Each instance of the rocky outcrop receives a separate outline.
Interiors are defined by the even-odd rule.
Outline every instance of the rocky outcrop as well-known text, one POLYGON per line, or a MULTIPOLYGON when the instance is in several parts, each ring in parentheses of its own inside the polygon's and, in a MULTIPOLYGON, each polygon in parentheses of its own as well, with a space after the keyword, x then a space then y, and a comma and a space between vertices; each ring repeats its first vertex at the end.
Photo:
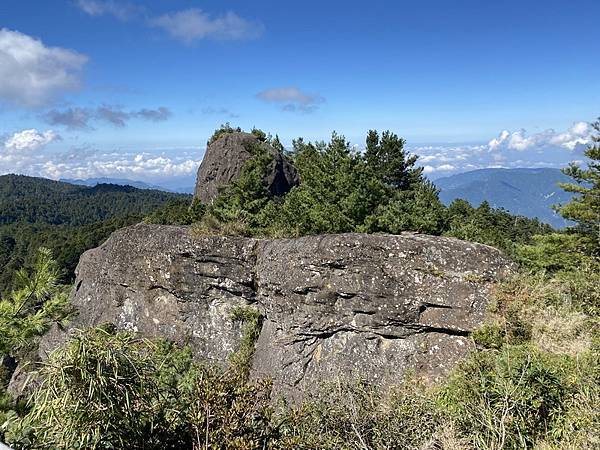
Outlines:
POLYGON ((194 197, 207 204, 212 202, 217 196, 220 188, 227 185, 240 176, 243 164, 252 157, 252 146, 257 146, 267 151, 273 158, 265 180, 265 184, 273 195, 281 196, 288 192, 293 186, 298 184, 298 177, 295 169, 283 155, 269 144, 261 141, 253 134, 241 132, 232 132, 223 135, 208 145, 203 159, 198 171, 194 197))
MULTIPOLYGON (((252 364, 252 375, 273 378, 275 392, 293 400, 317 382, 337 376, 360 376, 381 384, 398 383, 409 370, 430 380, 442 376, 473 347, 468 335, 482 322, 493 284, 510 274, 511 265, 499 251, 490 247, 449 238, 414 234, 390 235, 343 234, 274 240, 211 236, 195 237, 187 227, 138 225, 115 232, 105 244, 84 254, 80 261, 71 301, 79 313, 69 327, 86 327, 111 322, 121 328, 190 345, 198 357, 224 364, 240 343, 241 325, 231 320, 231 309, 239 305, 259 308, 264 318, 252 364)), ((68 332, 55 328, 41 341, 41 352, 48 352, 64 341, 68 332)))

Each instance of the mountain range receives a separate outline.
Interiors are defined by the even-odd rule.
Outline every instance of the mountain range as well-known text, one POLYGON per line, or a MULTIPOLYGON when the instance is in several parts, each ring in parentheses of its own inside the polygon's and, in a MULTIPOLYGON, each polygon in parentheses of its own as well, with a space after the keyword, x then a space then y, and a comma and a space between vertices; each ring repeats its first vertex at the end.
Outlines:
POLYGON ((446 205, 459 198, 469 201, 472 205, 477 206, 486 200, 493 208, 502 208, 514 214, 538 219, 557 228, 567 227, 571 223, 564 219, 552 209, 553 205, 568 203, 573 194, 565 192, 558 184, 572 182, 571 178, 563 174, 559 169, 549 168, 519 168, 513 169, 491 168, 477 170, 453 175, 433 181, 440 190, 440 198, 446 205))
MULTIPOLYGON (((449 205, 454 199, 464 199, 477 206, 486 200, 493 208, 503 208, 511 213, 541 220, 557 228, 562 228, 571 224, 552 209, 553 205, 567 203, 573 196, 560 188, 559 184, 573 181, 558 169, 550 168, 517 168, 513 169, 495 168, 470 171, 436 179, 434 182, 440 190, 440 198, 444 204, 449 205)), ((140 189, 162 190, 166 192, 193 193, 193 186, 178 188, 167 187, 129 179, 101 177, 85 179, 63 179, 59 181, 67 183, 92 187, 101 184, 109 184, 134 187, 140 189)))
POLYGON ((59 179, 62 182, 78 185, 93 187, 99 184, 111 184, 125 186, 131 186, 140 189, 146 189, 159 190, 167 192, 190 194, 195 190, 193 185, 182 187, 169 187, 157 185, 135 180, 116 178, 102 177, 97 178, 79 179, 59 179))

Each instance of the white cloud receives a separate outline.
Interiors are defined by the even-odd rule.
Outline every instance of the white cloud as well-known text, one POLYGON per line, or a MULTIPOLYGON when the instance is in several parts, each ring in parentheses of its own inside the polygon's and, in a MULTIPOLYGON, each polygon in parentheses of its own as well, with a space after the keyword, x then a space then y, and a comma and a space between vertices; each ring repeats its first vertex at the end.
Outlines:
MULTIPOLYGON (((172 151, 123 152, 102 152, 89 148, 75 148, 66 152, 39 151, 35 152, 23 150, 19 152, 11 151, 0 151, 0 174, 13 173, 18 173, 55 179, 66 178, 84 178, 111 177, 158 182, 181 178, 192 178, 196 172, 200 163, 201 150, 197 149, 181 151, 175 156, 172 151)), ((19 141, 21 147, 30 142, 29 150, 43 147, 42 140, 48 141, 59 139, 47 131, 46 133, 37 133, 42 141, 36 141, 35 138, 26 139, 24 134, 14 142, 19 141)))
POLYGON ((563 133, 558 134, 552 137, 550 142, 555 145, 559 145, 570 150, 574 150, 579 145, 586 145, 590 143, 593 130, 590 124, 586 122, 576 122, 570 129, 563 133))
POLYGON ((442 145, 432 145, 409 147, 409 151, 419 155, 418 164, 423 165, 424 173, 433 178, 442 176, 442 172, 460 172, 484 168, 503 167, 511 168, 522 167, 549 167, 560 168, 565 167, 574 160, 581 158, 582 151, 587 144, 591 142, 592 128, 588 122, 576 122, 562 133, 551 129, 531 134, 522 129, 515 131, 504 130, 486 144, 442 145))
POLYGON ((131 18, 137 13, 142 12, 142 8, 126 1, 104 0, 78 0, 76 4, 82 11, 91 16, 111 15, 117 18, 117 19, 125 21, 131 18))
POLYGON ((157 180, 192 175, 197 171, 200 161, 188 154, 172 157, 162 154, 157 155, 150 153, 129 153, 125 154, 105 153, 82 159, 68 158, 55 158, 45 161, 38 167, 38 171, 41 176, 57 179, 62 178, 82 178, 111 177, 126 178, 136 180, 152 179, 157 180))
POLYGON ((29 129, 15 133, 6 140, 4 144, 4 148, 7 153, 28 152, 36 150, 54 141, 60 140, 62 138, 57 133, 51 130, 40 132, 35 129, 29 129))
POLYGON ((435 172, 443 172, 452 171, 456 169, 456 167, 452 165, 448 164, 444 164, 436 166, 428 165, 423 166, 423 173, 426 174, 431 174, 435 172))
POLYGON ((213 17, 197 8, 192 8, 160 16, 155 18, 150 21, 151 25, 162 29, 174 38, 188 44, 198 40, 209 38, 221 40, 241 40, 258 38, 263 33, 264 29, 263 24, 245 19, 232 12, 228 12, 222 15, 213 17))
POLYGON ((282 109, 285 111, 292 111, 311 112, 315 110, 319 104, 325 101, 323 97, 317 94, 310 94, 303 91, 296 87, 281 87, 277 88, 273 88, 262 91, 255 96, 266 103, 274 103, 282 105, 282 109))
POLYGON ((511 150, 522 151, 535 148, 542 148, 552 146, 562 147, 569 150, 573 150, 580 145, 585 145, 589 143, 592 130, 591 126, 585 122, 575 122, 571 128, 564 132, 558 134, 554 129, 549 129, 539 133, 528 135, 526 130, 522 129, 512 132, 504 129, 497 138, 490 140, 488 144, 490 150, 494 151, 499 150, 511 150))
POLYGON ((39 40, 22 33, 2 28, 0 32, 0 99, 14 104, 28 106, 39 106, 44 104, 61 93, 79 88, 80 83, 80 72, 87 61, 86 56, 71 50, 57 47, 47 47, 39 40))
POLYGON ((456 169, 456 167, 452 165, 448 164, 442 164, 444 165, 437 166, 436 169, 438 171, 451 171, 456 169))

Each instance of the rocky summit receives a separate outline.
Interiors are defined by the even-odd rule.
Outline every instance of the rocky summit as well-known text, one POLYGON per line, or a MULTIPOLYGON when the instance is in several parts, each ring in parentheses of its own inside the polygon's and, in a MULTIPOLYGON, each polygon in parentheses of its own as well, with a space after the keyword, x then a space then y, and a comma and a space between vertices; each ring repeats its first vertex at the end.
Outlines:
MULTIPOLYGON (((80 328, 112 323, 120 329, 136 331, 146 336, 167 338, 190 346, 199 358, 223 364, 241 344, 243 324, 232 320, 232 310, 239 306, 255 308, 263 315, 251 367, 251 375, 273 379, 274 393, 296 401, 316 383, 339 377, 362 377, 381 385, 399 383, 408 372, 432 381, 443 375, 473 348, 469 334, 482 322, 494 283, 505 278, 512 270, 510 261, 494 248, 451 238, 415 234, 387 235, 350 234, 310 236, 293 239, 264 240, 240 237, 197 236, 187 227, 140 224, 117 231, 101 247, 85 252, 80 261, 71 300, 78 314, 68 327, 80 328)), ((69 332, 55 327, 42 340, 40 352, 48 352, 65 340, 69 332)))
POLYGON ((282 154, 266 142, 261 141, 254 134, 241 132, 232 132, 224 134, 208 145, 203 159, 198 171, 194 197, 203 203, 209 204, 217 197, 219 190, 238 178, 245 163, 252 158, 253 147, 257 146, 266 151, 272 156, 272 161, 265 179, 265 184, 271 194, 278 196, 284 195, 294 186, 298 184, 298 176, 295 168, 282 154))

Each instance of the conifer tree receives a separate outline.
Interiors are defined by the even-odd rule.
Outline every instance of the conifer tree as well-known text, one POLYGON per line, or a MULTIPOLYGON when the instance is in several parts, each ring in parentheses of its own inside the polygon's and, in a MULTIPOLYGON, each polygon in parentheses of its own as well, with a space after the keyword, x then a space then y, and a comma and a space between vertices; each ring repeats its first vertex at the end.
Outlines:
POLYGON ((574 179, 575 183, 565 183, 560 185, 565 191, 577 194, 570 202, 558 208, 562 216, 577 223, 579 230, 592 237, 600 249, 600 118, 592 125, 596 133, 592 137, 592 141, 584 153, 588 160, 586 169, 572 162, 563 172, 574 179))
POLYGON ((9 355, 14 356, 21 350, 26 348, 36 336, 43 334, 52 322, 64 319, 66 315, 67 294, 65 288, 58 283, 60 273, 56 264, 53 260, 50 250, 40 247, 33 269, 29 272, 23 268, 17 272, 17 289, 5 298, 0 300, 0 355, 9 355))

